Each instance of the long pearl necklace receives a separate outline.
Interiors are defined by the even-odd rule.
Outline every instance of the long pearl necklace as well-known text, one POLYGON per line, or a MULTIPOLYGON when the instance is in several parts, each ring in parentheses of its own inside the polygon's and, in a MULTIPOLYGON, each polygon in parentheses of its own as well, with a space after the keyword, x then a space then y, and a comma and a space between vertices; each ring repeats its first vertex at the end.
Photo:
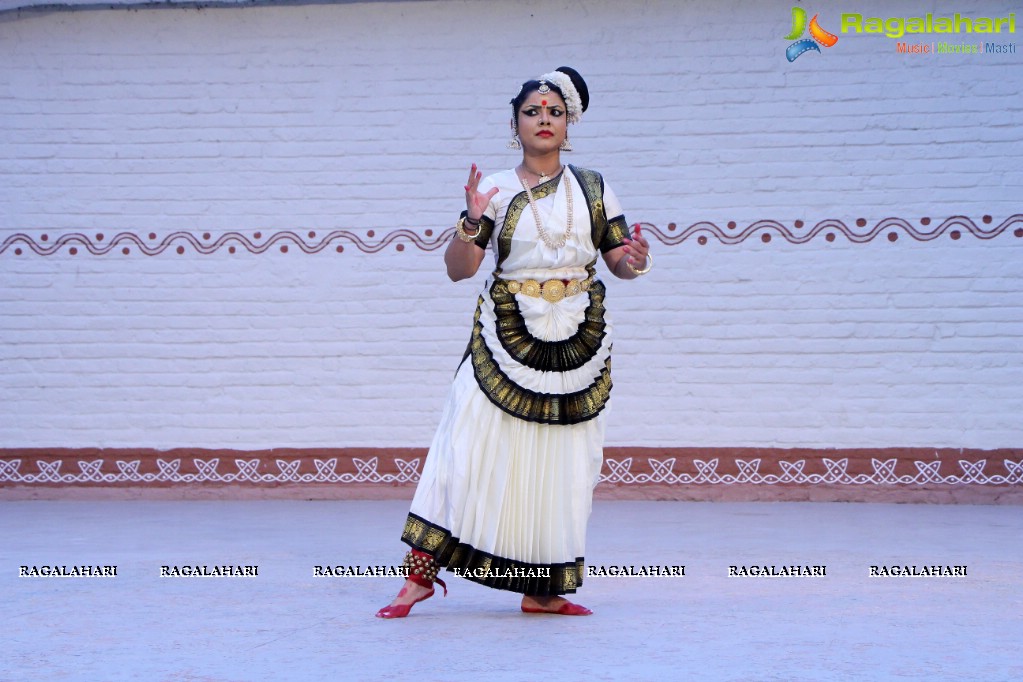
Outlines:
POLYGON ((551 249, 559 249, 564 247, 571 235, 573 227, 573 206, 572 189, 569 177, 570 173, 566 170, 562 175, 567 195, 567 226, 565 231, 557 241, 552 240, 541 220, 535 200, 529 185, 523 177, 519 176, 520 181, 527 194, 528 200, 532 210, 538 233, 542 242, 551 249))

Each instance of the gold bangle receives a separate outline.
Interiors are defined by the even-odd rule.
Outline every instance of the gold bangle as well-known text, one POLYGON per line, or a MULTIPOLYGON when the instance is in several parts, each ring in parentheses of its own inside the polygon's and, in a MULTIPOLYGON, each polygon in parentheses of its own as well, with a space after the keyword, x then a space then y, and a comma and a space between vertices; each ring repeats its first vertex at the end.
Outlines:
POLYGON ((652 255, 648 253, 646 257, 647 266, 643 269, 637 269, 630 263, 628 255, 626 258, 626 265, 634 274, 639 275, 643 275, 647 273, 652 269, 653 263, 653 259, 652 255))
POLYGON ((465 217, 460 217, 456 224, 456 234, 461 241, 467 243, 474 242, 479 235, 481 229, 477 226, 476 230, 472 235, 465 230, 465 217))

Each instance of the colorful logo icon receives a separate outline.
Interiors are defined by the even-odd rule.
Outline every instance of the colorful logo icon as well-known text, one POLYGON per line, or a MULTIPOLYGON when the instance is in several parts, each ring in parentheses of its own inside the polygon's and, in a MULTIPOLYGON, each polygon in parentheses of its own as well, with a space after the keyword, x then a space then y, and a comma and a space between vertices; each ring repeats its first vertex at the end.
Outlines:
POLYGON ((818 44, 828 47, 834 46, 838 40, 837 36, 828 32, 821 28, 817 21, 818 15, 814 15, 809 24, 808 28, 811 38, 799 39, 807 28, 807 12, 802 8, 795 5, 792 9, 792 30, 784 39, 789 40, 797 40, 785 50, 787 61, 792 62, 803 54, 811 50, 821 52, 818 44))

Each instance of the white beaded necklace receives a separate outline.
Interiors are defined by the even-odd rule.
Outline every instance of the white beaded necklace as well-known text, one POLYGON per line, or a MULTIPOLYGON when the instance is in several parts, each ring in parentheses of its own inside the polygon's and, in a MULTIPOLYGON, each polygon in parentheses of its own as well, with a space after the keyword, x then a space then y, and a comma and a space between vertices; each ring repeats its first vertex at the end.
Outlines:
POLYGON ((564 247, 572 232, 573 226, 573 208, 572 189, 569 177, 569 173, 566 168, 562 175, 565 185, 565 190, 567 194, 567 226, 565 231, 557 241, 553 241, 543 224, 530 187, 523 177, 519 176, 520 181, 527 194, 528 200, 532 210, 538 233, 542 242, 551 249, 559 249, 564 247))

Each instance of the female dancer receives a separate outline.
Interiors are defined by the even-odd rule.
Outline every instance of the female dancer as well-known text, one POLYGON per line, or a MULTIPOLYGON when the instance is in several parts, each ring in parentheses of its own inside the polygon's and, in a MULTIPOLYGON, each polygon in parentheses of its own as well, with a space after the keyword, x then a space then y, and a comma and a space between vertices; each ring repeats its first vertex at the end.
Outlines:
POLYGON ((484 178, 474 163, 465 186, 466 205, 444 257, 448 274, 454 282, 476 274, 490 245, 495 254, 495 267, 479 295, 469 345, 457 372, 401 537, 412 549, 404 558, 409 577, 393 602, 376 613, 381 618, 404 618, 414 604, 433 596, 437 573, 441 567, 481 584, 522 594, 522 612, 588 616, 591 610, 562 598, 583 583, 586 526, 602 463, 605 411, 610 391, 611 326, 604 309, 605 287, 596 276, 595 264, 600 254, 612 275, 631 280, 652 267, 648 244, 637 225, 631 238, 617 198, 595 171, 562 165, 560 152, 571 150, 567 129, 588 108, 589 92, 580 74, 567 66, 524 83, 512 103, 512 148, 523 150, 519 166, 484 178))

